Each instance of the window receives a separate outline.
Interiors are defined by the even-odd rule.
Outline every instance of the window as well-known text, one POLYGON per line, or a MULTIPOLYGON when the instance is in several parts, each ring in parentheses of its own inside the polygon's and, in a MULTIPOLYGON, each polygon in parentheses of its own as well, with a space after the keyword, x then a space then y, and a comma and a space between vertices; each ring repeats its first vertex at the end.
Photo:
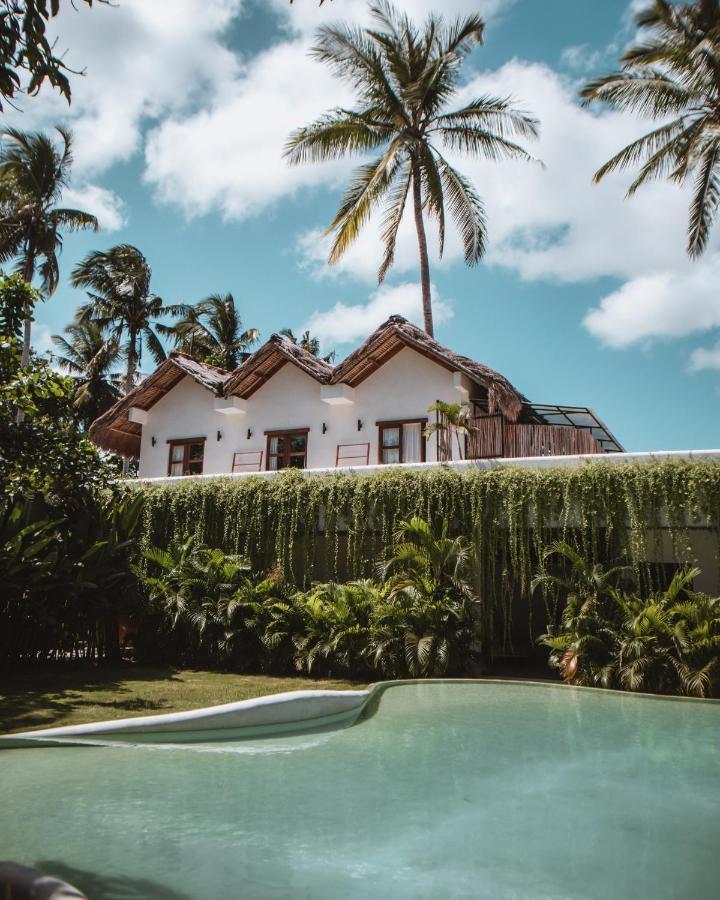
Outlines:
POLYGON ((376 423, 379 428, 379 448, 378 458, 379 462, 387 464, 409 462, 425 462, 425 441, 423 433, 427 418, 419 419, 376 423))
POLYGON ((169 449, 168 475, 173 476, 195 475, 202 474, 203 469, 205 438, 201 437, 168 441, 169 449))
POLYGON ((272 431, 266 432, 267 438, 267 470, 278 470, 291 467, 302 469, 306 468, 308 429, 299 429, 290 431, 272 431))

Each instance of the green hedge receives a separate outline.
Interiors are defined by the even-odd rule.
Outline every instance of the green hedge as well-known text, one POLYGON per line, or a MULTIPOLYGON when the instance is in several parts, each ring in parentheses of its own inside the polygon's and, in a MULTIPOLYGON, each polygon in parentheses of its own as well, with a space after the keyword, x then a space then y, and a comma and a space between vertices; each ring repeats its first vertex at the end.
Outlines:
POLYGON ((526 594, 540 551, 553 539, 562 538, 593 560, 626 554, 638 568, 647 556, 647 531, 654 531, 654 540, 661 541, 660 527, 669 529, 677 562, 691 563, 690 528, 702 523, 720 535, 720 463, 665 461, 648 464, 587 463, 577 468, 534 468, 507 466, 458 472, 445 465, 423 470, 394 469, 364 474, 303 475, 291 469, 277 477, 215 478, 140 486, 145 495, 144 543, 161 545, 193 535, 203 543, 249 557, 260 570, 279 564, 290 578, 307 582, 314 577, 351 578, 367 575, 389 544, 397 523, 417 513, 436 525, 447 520, 451 531, 471 537, 478 551, 478 589, 496 602, 526 594))

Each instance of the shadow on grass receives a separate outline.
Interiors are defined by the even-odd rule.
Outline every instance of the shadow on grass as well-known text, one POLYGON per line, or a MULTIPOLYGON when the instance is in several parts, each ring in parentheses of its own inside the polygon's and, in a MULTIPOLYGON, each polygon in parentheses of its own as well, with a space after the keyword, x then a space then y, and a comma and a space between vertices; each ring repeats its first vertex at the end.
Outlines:
POLYGON ((62 720, 74 712, 90 707, 105 707, 110 712, 118 711, 130 713, 162 710, 172 705, 169 701, 148 699, 137 696, 127 685, 134 682, 177 680, 176 670, 168 667, 149 668, 127 665, 93 667, 86 663, 60 662, 43 666, 21 667, 11 672, 0 672, 0 732, 25 730, 62 724, 62 720), (115 695, 111 700, 93 696, 93 692, 111 692, 115 695))
POLYGON ((36 869, 62 879, 85 893, 90 900, 192 900, 189 896, 147 879, 125 876, 105 876, 70 866, 57 861, 36 862, 36 869))

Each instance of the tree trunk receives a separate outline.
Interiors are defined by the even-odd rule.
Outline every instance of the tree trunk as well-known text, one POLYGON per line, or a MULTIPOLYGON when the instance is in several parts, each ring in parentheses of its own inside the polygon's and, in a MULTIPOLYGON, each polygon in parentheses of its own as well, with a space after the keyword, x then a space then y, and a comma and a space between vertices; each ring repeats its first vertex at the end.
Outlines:
MULTIPOLYGON (((31 332, 32 315, 33 309, 26 307, 25 314, 23 332, 23 343, 21 360, 21 364, 24 368, 29 364, 30 358, 31 332)), ((28 285, 32 285, 35 265, 35 252, 26 247, 26 259, 23 274, 23 279, 28 285)))
MULTIPOLYGON (((137 365, 137 331, 131 328, 129 332, 128 355, 125 382, 125 392, 127 396, 134 387, 134 381, 137 365)), ((127 475, 129 471, 131 460, 129 457, 123 457, 122 474, 127 475)))
POLYGON ((412 162, 412 169, 414 213, 419 248, 424 326, 425 331, 432 337, 434 333, 431 300, 430 277, 427 242, 423 218, 421 188, 419 169, 416 162, 412 162))

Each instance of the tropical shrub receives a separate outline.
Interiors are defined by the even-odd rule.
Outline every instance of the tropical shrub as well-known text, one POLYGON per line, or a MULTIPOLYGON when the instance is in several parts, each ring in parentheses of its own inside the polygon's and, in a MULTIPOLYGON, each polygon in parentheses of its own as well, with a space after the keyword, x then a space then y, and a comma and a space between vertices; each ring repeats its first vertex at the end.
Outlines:
POLYGON ((552 547, 549 554, 561 555, 570 565, 570 573, 564 577, 542 572, 537 581, 537 585, 566 588, 567 592, 559 626, 550 628, 539 640, 551 650, 549 664, 558 670, 565 681, 571 684, 647 692, 707 696, 711 694, 720 674, 720 601, 692 590, 692 583, 699 573, 698 569, 678 570, 667 589, 643 595, 618 583, 627 573, 623 566, 606 570, 598 565, 590 566, 563 544, 552 547))

